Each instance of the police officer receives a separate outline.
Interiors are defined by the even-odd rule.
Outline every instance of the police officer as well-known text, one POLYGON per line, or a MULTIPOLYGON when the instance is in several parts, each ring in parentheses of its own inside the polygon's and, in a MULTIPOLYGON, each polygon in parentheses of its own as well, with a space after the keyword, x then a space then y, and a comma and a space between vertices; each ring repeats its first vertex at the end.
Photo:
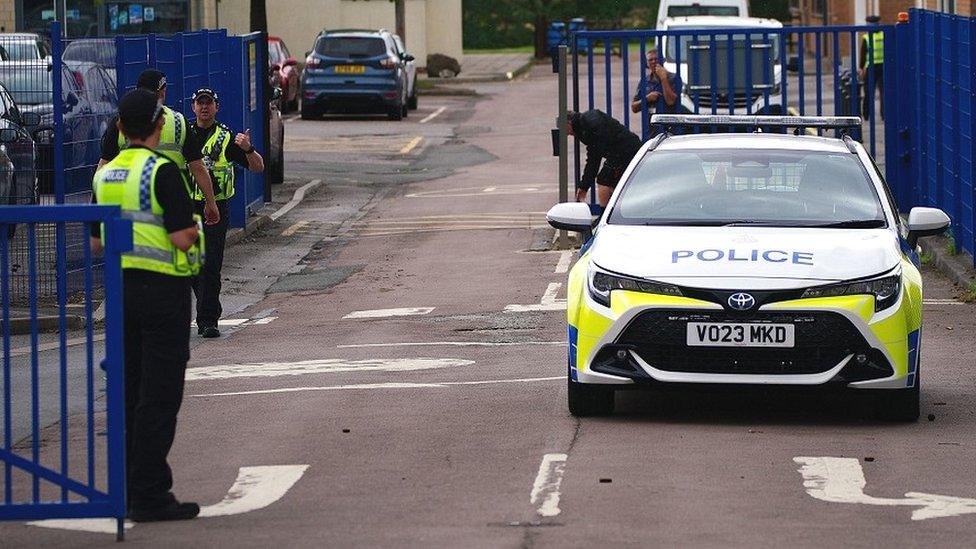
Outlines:
MULTIPOLYGON (((884 95, 883 91, 884 61, 884 32, 879 29, 863 36, 859 56, 859 63, 858 78, 863 83, 862 112, 862 118, 868 121, 870 116, 869 103, 874 101, 876 91, 880 91, 880 117, 883 121, 884 95), (869 66, 868 59, 869 54, 871 62, 869 66), (867 72, 870 71, 870 79, 867 72)), ((876 26, 880 23, 880 17, 876 15, 866 16, 866 22, 876 26)))
MULTIPOLYGON (((197 503, 178 502, 171 492, 172 476, 167 457, 174 438, 177 416, 183 397, 185 368, 189 357, 189 334, 191 311, 190 278, 199 272, 203 242, 186 181, 175 163, 157 150, 166 119, 156 95, 143 88, 127 93, 119 102, 118 128, 127 139, 128 146, 96 172, 93 186, 96 203, 121 206, 122 216, 132 220, 134 248, 122 255, 124 323, 127 483, 130 519, 141 522, 192 519, 200 512, 197 503)), ((100 227, 93 227, 92 245, 97 250, 101 248, 100 227)))
MULTIPOLYGON (((208 173, 201 160, 201 149, 202 143, 198 143, 189 128, 185 118, 181 113, 164 106, 165 123, 158 151, 173 160, 181 171, 189 172, 207 200, 204 218, 207 224, 219 223, 219 213, 214 199, 212 183, 208 173)), ((114 158, 127 145, 125 140, 113 123, 103 135, 101 146, 101 157, 98 164, 98 169, 114 158)), ((145 69, 137 79, 137 87, 148 90, 156 95, 160 102, 165 102, 167 87, 165 75, 156 69, 145 69)))
MULTIPOLYGON (((225 125, 217 121, 216 116, 219 111, 219 99, 217 93, 209 88, 201 88, 193 94, 193 109, 197 120, 192 126, 191 133, 196 133, 196 141, 202 144, 202 157, 214 186, 215 196, 220 218, 219 222, 204 228, 207 245, 206 258, 201 275, 195 278, 193 286, 197 301, 197 318, 198 334, 206 338, 213 338, 221 336, 217 324, 222 312, 219 296, 221 288, 221 272, 228 221, 228 200, 235 194, 235 163, 253 172, 261 172, 265 169, 263 159, 250 141, 250 130, 236 134, 225 125)), ((204 208, 203 195, 198 188, 195 195, 198 213, 202 213, 204 208)))

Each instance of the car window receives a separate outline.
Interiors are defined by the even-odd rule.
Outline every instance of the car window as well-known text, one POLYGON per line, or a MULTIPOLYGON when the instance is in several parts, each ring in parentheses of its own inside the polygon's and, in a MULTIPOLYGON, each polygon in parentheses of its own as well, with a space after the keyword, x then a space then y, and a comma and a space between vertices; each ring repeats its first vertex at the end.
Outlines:
MULTIPOLYGON (((758 74, 762 74, 759 64, 764 61, 773 62, 779 59, 779 40, 776 35, 749 34, 748 39, 745 34, 732 34, 732 55, 744 60, 746 51, 752 51, 757 67, 753 70, 758 74), (765 44, 770 46, 766 49, 757 49, 759 44, 765 44)), ((703 64, 709 62, 711 56, 701 53, 701 49, 692 49, 693 45, 702 45, 711 47, 711 36, 705 34, 693 35, 665 38, 665 59, 670 62, 676 62, 676 43, 680 41, 681 45, 680 57, 682 64, 695 63, 703 64)), ((726 66, 725 60, 728 59, 728 34, 716 34, 715 38, 716 58, 722 67, 726 66)), ((727 27, 711 27, 699 25, 694 27, 669 27, 669 30, 693 32, 697 30, 704 31, 727 27)))
POLYGON ((387 53, 387 48, 386 44, 382 38, 362 37, 323 37, 316 45, 316 52, 323 55, 331 57, 353 57, 362 58, 382 56, 387 53))
POLYGON ((726 150, 655 151, 644 157, 625 184, 609 218, 609 223, 628 224, 663 224, 718 225, 734 222, 742 222, 783 226, 804 226, 851 221, 870 221, 884 227, 885 216, 873 184, 856 154, 844 153, 779 150, 726 150))
POLYGON ((39 59, 39 52, 36 43, 32 41, 20 40, 14 41, 3 41, 3 46, 7 52, 9 60, 19 61, 28 60, 35 60, 39 59))
POLYGON ((406 53, 405 52, 405 48, 403 43, 401 39, 398 35, 395 35, 394 38, 396 49, 401 55, 406 53))
POLYGON ((287 60, 291 55, 284 42, 279 41, 278 44, 280 48, 283 59, 287 60))
POLYGON ((50 73, 39 66, 15 67, 0 67, 0 78, 17 104, 24 105, 34 105, 51 103, 52 97, 52 85, 50 73))

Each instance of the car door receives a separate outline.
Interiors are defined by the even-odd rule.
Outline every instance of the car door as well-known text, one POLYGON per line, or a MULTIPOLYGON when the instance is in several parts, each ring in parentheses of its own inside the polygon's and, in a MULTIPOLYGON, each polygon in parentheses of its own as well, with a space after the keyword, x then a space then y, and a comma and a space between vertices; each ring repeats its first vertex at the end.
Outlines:
POLYGON ((404 58, 407 54, 404 43, 398 35, 392 35, 397 48, 397 52, 401 59, 404 59, 404 63, 407 76, 407 83, 408 95, 412 95, 415 90, 416 64, 414 60, 406 61, 404 58))

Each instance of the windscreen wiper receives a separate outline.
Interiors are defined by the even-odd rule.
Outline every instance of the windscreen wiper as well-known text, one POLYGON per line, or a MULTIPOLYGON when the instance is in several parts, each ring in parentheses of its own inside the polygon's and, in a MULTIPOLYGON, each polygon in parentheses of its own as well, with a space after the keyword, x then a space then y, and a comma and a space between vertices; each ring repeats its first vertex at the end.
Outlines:
POLYGON ((822 228, 881 228, 886 226, 886 222, 881 219, 867 219, 865 220, 850 220, 814 225, 811 227, 822 228))

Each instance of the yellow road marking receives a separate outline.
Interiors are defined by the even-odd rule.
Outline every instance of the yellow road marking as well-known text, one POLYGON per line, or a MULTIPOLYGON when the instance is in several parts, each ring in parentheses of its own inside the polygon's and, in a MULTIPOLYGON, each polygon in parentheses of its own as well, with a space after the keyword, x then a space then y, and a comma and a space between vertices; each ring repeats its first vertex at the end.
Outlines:
POLYGON ((289 237, 293 235, 302 228, 308 225, 309 221, 305 220, 302 220, 295 223, 289 227, 284 230, 281 234, 281 236, 289 237))
POLYGON ((417 136, 412 140, 398 152, 401 154, 407 154, 413 150, 422 140, 422 136, 417 136))

